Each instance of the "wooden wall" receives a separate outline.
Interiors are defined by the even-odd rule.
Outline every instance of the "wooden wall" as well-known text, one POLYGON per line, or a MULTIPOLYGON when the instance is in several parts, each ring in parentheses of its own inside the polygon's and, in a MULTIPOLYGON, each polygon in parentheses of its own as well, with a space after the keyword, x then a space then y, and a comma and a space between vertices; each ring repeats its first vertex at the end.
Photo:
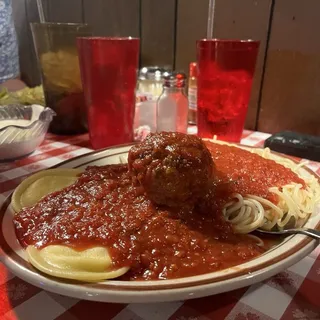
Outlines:
POLYGON ((40 76, 37 63, 35 52, 33 45, 32 37, 29 22, 39 20, 36 5, 36 1, 32 0, 12 0, 13 12, 14 20, 19 43, 19 53, 22 79, 29 85, 35 85, 40 83, 40 76))
POLYGON ((175 51, 175 42, 176 0, 141 0, 141 61, 142 65, 158 65, 166 67, 173 68, 175 51))
POLYGON ((270 39, 266 57, 265 75, 261 95, 260 113, 257 125, 259 130, 269 132, 276 132, 284 129, 320 135, 320 39, 317 32, 320 28, 320 0, 314 0, 303 1, 297 0, 277 0, 274 5, 273 16, 270 33, 270 39))
MULTIPOLYGON (((300 0, 216 0, 216 12, 214 24, 214 38, 250 38, 261 41, 260 50, 246 124, 246 128, 269 132, 289 129, 316 134, 320 133, 319 119, 320 113, 320 91, 318 87, 320 80, 320 40, 316 36, 315 31, 319 26, 320 0, 308 0, 307 6, 300 0)), ((48 21, 59 22, 85 22, 91 25, 95 35, 110 36, 137 36, 141 38, 141 65, 160 65, 187 72, 189 63, 195 60, 195 41, 206 36, 206 29, 209 0, 52 0, 43 0, 44 10, 48 21)), ((35 0, 12 0, 17 31, 19 39, 22 76, 29 85, 37 85, 40 80, 28 22, 39 21, 35 0)))

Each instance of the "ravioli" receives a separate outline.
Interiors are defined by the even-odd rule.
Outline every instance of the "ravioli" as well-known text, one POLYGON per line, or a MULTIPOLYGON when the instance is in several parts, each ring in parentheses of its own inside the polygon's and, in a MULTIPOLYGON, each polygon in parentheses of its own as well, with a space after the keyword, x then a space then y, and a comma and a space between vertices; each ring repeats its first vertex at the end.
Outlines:
MULTIPOLYGON (((62 278, 89 282, 94 281, 100 281, 119 277, 128 271, 130 267, 124 267, 116 269, 113 268, 112 261, 107 248, 100 246, 90 248, 80 251, 64 245, 50 245, 41 249, 36 248, 35 246, 29 245, 26 249, 27 256, 29 261, 35 268, 48 275, 62 278)), ((20 184, 13 193, 11 204, 13 209, 16 213, 24 208, 32 206, 38 202, 45 196, 53 192, 58 191, 73 184, 77 179, 82 170, 76 169, 51 169, 39 172, 29 177, 20 184)))
POLYGON ((112 261, 107 249, 104 247, 95 247, 79 251, 69 247, 61 245, 50 245, 42 249, 38 249, 34 246, 28 246, 26 250, 30 263, 39 270, 49 275, 57 277, 82 281, 99 281, 109 279, 116 278, 126 273, 129 269, 128 267, 124 267, 117 269, 112 269, 112 261))
POLYGON ((76 181, 78 176, 83 170, 77 169, 49 169, 37 173, 29 177, 20 184, 15 190, 12 196, 11 204, 14 211, 19 212, 23 208, 32 206, 36 204, 42 198, 50 193, 60 190, 71 185, 76 181))

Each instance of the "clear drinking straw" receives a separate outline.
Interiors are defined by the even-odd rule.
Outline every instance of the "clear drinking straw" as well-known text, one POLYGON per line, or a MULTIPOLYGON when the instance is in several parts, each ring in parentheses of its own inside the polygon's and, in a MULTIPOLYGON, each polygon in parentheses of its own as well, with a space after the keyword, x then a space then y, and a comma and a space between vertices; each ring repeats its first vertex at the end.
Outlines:
POLYGON ((208 15, 207 32, 207 39, 212 39, 213 37, 214 18, 215 10, 215 0, 209 0, 208 15))
POLYGON ((40 21, 41 23, 45 23, 45 19, 44 12, 42 4, 42 0, 37 0, 37 5, 40 21))

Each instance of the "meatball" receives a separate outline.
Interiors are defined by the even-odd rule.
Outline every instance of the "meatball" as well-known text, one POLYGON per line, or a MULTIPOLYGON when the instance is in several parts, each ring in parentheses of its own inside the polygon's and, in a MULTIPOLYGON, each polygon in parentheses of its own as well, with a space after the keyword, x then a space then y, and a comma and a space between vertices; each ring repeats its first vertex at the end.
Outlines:
POLYGON ((209 151, 201 139, 195 136, 173 132, 162 132, 155 134, 149 134, 144 141, 130 149, 128 159, 129 170, 142 186, 151 201, 159 205, 164 205, 172 207, 182 206, 186 203, 190 205, 195 204, 197 200, 205 194, 208 186, 213 177, 214 165, 211 155, 209 151))

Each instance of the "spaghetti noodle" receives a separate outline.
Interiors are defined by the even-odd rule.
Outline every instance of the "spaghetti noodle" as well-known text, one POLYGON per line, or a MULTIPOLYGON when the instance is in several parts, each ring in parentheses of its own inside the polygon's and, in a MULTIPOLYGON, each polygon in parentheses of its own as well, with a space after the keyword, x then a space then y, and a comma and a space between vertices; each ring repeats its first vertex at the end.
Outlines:
MULTIPOLYGON (((300 183, 293 181, 282 186, 273 186, 268 188, 270 195, 269 199, 258 194, 241 194, 236 192, 232 196, 232 200, 225 204, 223 208, 223 213, 226 219, 233 225, 234 229, 237 233, 249 233, 259 228, 266 230, 300 227, 304 224, 314 211, 315 207, 320 200, 320 186, 317 178, 312 175, 306 175, 302 168, 306 162, 303 162, 298 164, 288 158, 284 158, 271 153, 270 149, 240 148, 260 156, 265 159, 276 162, 295 173, 298 179, 305 183, 300 183)), ((212 144, 221 144, 239 148, 238 146, 225 143, 213 139, 212 144)))

